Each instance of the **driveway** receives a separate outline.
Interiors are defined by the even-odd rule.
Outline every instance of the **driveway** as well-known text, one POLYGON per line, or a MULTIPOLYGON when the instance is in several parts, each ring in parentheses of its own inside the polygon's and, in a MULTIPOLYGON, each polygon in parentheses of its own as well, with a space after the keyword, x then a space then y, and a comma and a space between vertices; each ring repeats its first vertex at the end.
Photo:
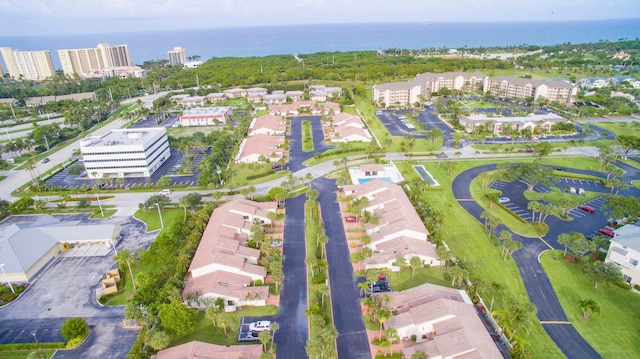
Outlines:
POLYGON ((328 265, 329 282, 334 320, 334 324, 339 334, 337 340, 338 359, 371 359, 369 344, 362 316, 359 293, 354 275, 347 242, 337 199, 335 181, 324 178, 318 178, 312 182, 312 187, 319 192, 319 200, 325 233, 328 237, 329 241, 326 246, 326 253, 328 265))
MULTIPOLYGON (((542 322, 557 322, 561 323, 543 323, 543 327, 552 339, 569 359, 577 358, 600 358, 599 354, 581 336, 572 325, 568 324, 568 320, 562 308, 547 276, 538 260, 539 253, 550 248, 540 240, 522 237, 512 232, 513 238, 523 243, 523 248, 514 253, 513 257, 518 267, 530 300, 536 307, 538 320, 542 322)), ((469 188, 472 180, 481 173, 493 170, 497 167, 493 164, 472 168, 461 173, 453 180, 452 191, 459 204, 478 220, 482 221, 481 214, 484 209, 472 199, 469 188)), ((557 228, 558 223, 551 223, 555 217, 548 219, 549 228, 557 228)), ((501 224, 495 231, 497 233, 508 228, 501 224)), ((550 232, 546 237, 553 237, 550 232)), ((566 226, 561 232, 566 232, 566 226)), ((576 223, 579 221, 573 221, 568 223, 576 223)))
POLYGON ((454 139, 453 135, 455 131, 436 114, 435 115, 433 107, 431 104, 430 106, 426 106, 425 110, 421 112, 418 117, 419 121, 425 124, 427 131, 435 129, 439 129, 443 138, 443 147, 453 147, 454 139))
POLYGON ((316 152, 323 152, 334 147, 326 145, 321 120, 321 116, 299 116, 297 117, 290 117, 291 124, 290 129, 290 134, 288 137, 290 145, 289 155, 290 157, 289 163, 284 168, 294 172, 304 169, 303 162, 313 157, 316 152), (314 146, 313 151, 305 152, 302 148, 302 128, 301 123, 306 120, 311 121, 313 144, 314 146))
POLYGON ((277 356, 281 358, 307 358, 305 347, 308 340, 308 319, 305 313, 307 306, 307 280, 305 260, 306 256, 304 203, 307 196, 301 195, 286 200, 286 213, 283 246, 283 254, 285 258, 283 269, 285 275, 280 296, 280 310, 275 320, 281 327, 276 331, 274 340, 277 345, 277 356))

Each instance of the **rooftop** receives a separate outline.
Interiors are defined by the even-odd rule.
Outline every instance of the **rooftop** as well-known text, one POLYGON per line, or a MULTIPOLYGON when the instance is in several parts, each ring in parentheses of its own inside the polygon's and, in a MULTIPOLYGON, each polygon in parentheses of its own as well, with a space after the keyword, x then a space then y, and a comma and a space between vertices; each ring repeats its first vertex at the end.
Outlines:
POLYGON ((130 145, 143 144, 151 138, 159 134, 159 133, 166 134, 166 129, 162 127, 156 127, 154 128, 128 129, 114 129, 101 136, 89 136, 81 141, 81 147, 95 147, 119 145, 130 145))

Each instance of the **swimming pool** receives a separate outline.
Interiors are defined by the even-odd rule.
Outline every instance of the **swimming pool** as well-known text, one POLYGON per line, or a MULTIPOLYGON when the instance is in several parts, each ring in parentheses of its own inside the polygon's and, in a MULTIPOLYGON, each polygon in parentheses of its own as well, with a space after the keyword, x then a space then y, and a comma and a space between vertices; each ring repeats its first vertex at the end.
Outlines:
POLYGON ((369 177, 365 178, 359 178, 357 179, 359 184, 364 184, 371 181, 376 180, 381 180, 387 182, 393 183, 393 180, 389 177, 369 177))
POLYGON ((425 181, 429 182, 431 186, 439 186, 438 182, 436 181, 426 168, 422 165, 414 165, 412 166, 417 173, 422 179, 424 181, 425 181))

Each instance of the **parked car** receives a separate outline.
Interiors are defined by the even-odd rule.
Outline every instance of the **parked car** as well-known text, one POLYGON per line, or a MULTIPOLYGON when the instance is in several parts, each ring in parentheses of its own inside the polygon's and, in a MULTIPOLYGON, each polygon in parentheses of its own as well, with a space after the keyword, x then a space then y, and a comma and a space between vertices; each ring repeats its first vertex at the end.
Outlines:
POLYGON ((279 164, 274 164, 270 167, 275 170, 276 169, 280 169, 282 166, 279 164))
POLYGON ((601 228, 597 230, 599 231, 598 232, 610 238, 611 238, 615 237, 615 233, 611 230, 606 228, 601 228))
POLYGON ((577 192, 576 188, 574 187, 569 187, 569 192, 572 194, 576 194, 577 192))
POLYGON ((508 202, 511 200, 507 197, 499 197, 498 200, 499 203, 503 204, 508 202))
POLYGON ((256 342, 260 340, 259 337, 259 333, 257 332, 241 332, 238 338, 238 342, 256 342))
POLYGON ((580 205, 578 208, 586 212, 590 213, 594 213, 595 211, 596 210, 592 207, 587 205, 580 205))
POLYGON ((354 216, 346 216, 345 218, 346 222, 357 222, 357 218, 354 216))
POLYGON ((442 152, 441 152, 435 156, 438 158, 446 158, 449 156, 446 153, 442 152))
POLYGON ((556 166, 552 168, 556 171, 565 171, 565 168, 560 166, 556 166))
POLYGON ((44 158, 42 161, 43 164, 45 164, 51 161, 50 160, 47 156, 47 158, 44 158))
POLYGON ((256 321, 258 322, 254 322, 250 323, 249 327, 249 331, 252 332, 260 332, 268 330, 272 329, 271 328, 271 322, 269 321, 256 321))
POLYGON ((578 194, 581 195, 585 195, 585 189, 583 188, 578 188, 578 194))
POLYGON ((159 194, 164 195, 169 195, 173 192, 169 189, 164 189, 160 191, 159 194))
POLYGON ((281 246, 282 244, 282 242, 280 241, 271 241, 270 244, 272 246, 281 246))

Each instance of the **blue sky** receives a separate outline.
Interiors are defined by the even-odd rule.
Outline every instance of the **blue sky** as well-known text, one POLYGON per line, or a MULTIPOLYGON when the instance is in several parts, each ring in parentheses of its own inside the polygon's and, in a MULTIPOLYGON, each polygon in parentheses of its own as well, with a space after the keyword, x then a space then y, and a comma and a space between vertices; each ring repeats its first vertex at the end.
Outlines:
POLYGON ((0 0, 0 36, 88 33, 122 32, 129 31, 270 25, 328 23, 398 22, 515 21, 555 21, 630 18, 640 18, 640 0, 381 0, 0 0))

